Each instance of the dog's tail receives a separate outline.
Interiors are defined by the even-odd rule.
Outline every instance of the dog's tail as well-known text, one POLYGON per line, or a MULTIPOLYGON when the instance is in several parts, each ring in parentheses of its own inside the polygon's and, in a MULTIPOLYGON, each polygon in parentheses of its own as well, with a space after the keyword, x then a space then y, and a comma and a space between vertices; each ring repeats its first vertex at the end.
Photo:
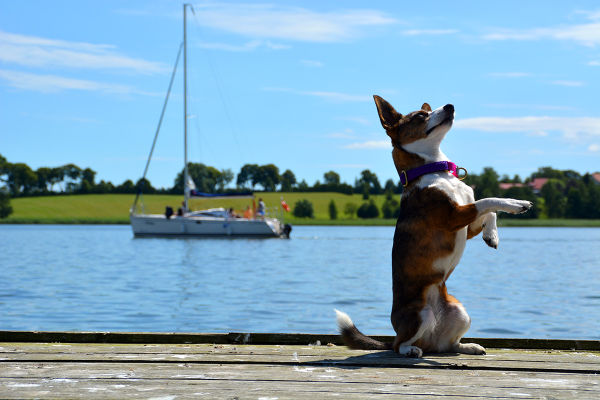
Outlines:
POLYGON ((350 349, 373 350, 392 350, 392 343, 384 343, 369 337, 365 335, 358 330, 349 316, 345 313, 335 309, 338 328, 343 341, 350 349))

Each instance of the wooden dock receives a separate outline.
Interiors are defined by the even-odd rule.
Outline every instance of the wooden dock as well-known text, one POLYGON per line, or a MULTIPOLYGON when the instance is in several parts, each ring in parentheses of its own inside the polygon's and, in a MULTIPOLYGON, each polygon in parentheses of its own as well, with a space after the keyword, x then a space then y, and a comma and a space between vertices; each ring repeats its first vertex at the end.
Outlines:
POLYGON ((469 339, 488 347, 487 356, 472 356, 451 354, 427 355, 420 359, 401 358, 391 352, 350 350, 340 344, 336 335, 243 334, 188 334, 0 332, 0 398, 74 398, 97 399, 149 398, 160 399, 198 398, 219 399, 385 399, 389 398, 514 399, 600 399, 600 341, 559 341, 543 340, 469 339))

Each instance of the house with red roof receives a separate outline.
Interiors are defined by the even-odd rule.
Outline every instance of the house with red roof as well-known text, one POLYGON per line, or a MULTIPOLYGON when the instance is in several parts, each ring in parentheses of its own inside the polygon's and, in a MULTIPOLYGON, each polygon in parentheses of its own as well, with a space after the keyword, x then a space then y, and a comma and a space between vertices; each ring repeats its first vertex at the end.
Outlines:
POLYGON ((499 183, 499 188, 503 190, 505 190, 509 189, 513 187, 523 187, 526 185, 522 183, 499 183))
MULTIPOLYGON (((549 178, 535 178, 527 184, 519 183, 499 183, 499 187, 501 190, 505 190, 509 189, 513 187, 522 187, 529 186, 536 195, 539 195, 543 186, 548 182, 549 178)), ((600 172, 596 172, 592 174, 592 181, 596 184, 600 185, 600 172)))
POLYGON ((548 182, 549 178, 534 178, 529 184, 533 191, 536 195, 540 193, 543 186, 548 182))
MULTIPOLYGON (((499 188, 503 190, 509 189, 513 187, 522 187, 529 186, 536 195, 539 195, 543 186, 548 182, 548 178, 536 178, 527 184, 521 183, 499 183, 499 188)), ((598 173, 600 179, 600 172, 599 174, 598 173)))

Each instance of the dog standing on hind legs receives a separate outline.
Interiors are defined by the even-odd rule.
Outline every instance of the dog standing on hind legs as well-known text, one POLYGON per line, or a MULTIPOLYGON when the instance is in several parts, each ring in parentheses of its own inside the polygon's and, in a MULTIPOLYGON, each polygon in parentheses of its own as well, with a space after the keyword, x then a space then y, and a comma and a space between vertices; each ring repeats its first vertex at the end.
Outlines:
POLYGON ((393 241, 392 259, 393 299, 391 320, 396 336, 393 343, 382 343, 361 333, 346 313, 336 310, 338 326, 343 340, 349 348, 371 350, 393 350, 401 355, 420 358, 424 352, 453 352, 471 354, 485 354, 485 349, 476 343, 462 344, 460 340, 470 327, 470 318, 461 303, 447 292, 446 281, 460 260, 467 240, 482 232, 483 239, 488 246, 496 249, 499 243, 496 222, 496 212, 523 213, 531 208, 532 203, 528 201, 499 198, 487 198, 475 201, 472 188, 460 181, 457 165, 450 162, 440 149, 440 144, 452 125, 454 118, 454 106, 449 104, 434 110, 426 103, 418 110, 405 115, 400 114, 383 98, 374 96, 381 123, 393 145, 392 157, 404 188, 399 215, 393 241))

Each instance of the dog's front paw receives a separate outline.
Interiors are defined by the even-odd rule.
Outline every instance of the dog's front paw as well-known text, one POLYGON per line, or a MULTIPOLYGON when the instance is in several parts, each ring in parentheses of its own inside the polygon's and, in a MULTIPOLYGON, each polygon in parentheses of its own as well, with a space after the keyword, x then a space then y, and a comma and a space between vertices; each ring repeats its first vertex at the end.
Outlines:
POLYGON ((485 243, 490 247, 497 249, 499 242, 498 231, 496 221, 496 213, 488 213, 484 218, 484 222, 482 226, 482 236, 485 243))
POLYGON ((533 203, 529 201, 524 200, 506 199, 507 201, 506 207, 504 211, 514 214, 520 214, 525 212, 529 210, 533 205, 533 203))
POLYGON ((484 242, 490 247, 496 249, 498 248, 499 242, 497 231, 496 231, 485 234, 487 233, 484 232, 483 237, 484 242))
POLYGON ((468 343, 464 344, 462 343, 458 343, 455 348, 455 351, 459 353, 465 354, 476 355, 485 355, 486 353, 485 348, 475 343, 468 343))
POLYGON ((415 346, 400 346, 398 353, 403 356, 411 358, 421 358, 423 354, 422 350, 419 347, 415 346))
POLYGON ((499 240, 498 234, 497 227, 495 223, 495 215, 493 220, 483 225, 483 231, 482 236, 485 243, 490 247, 496 249, 498 248, 499 240))

